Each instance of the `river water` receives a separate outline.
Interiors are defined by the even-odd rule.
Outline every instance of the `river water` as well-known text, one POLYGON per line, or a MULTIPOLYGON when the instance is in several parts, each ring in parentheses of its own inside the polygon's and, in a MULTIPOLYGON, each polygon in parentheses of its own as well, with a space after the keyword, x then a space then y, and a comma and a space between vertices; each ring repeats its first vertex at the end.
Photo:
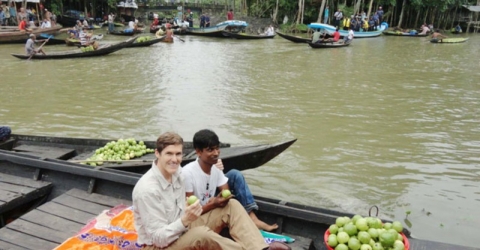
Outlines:
MULTIPOLYGON (((24 61, 11 57, 8 53, 23 53, 23 45, 0 45, 0 124, 10 125, 15 133, 57 136, 105 138, 131 137, 153 140, 164 131, 176 131, 189 141, 197 130, 205 128, 214 129, 222 141, 238 145, 270 143, 299 138, 292 147, 264 166, 244 173, 254 194, 309 205, 330 208, 365 215, 372 204, 380 207, 380 217, 402 221, 415 237, 476 247, 480 245, 480 113, 480 36, 471 34, 469 42, 461 44, 430 44, 426 38, 380 37, 372 39, 356 39, 350 47, 337 49, 312 49, 305 44, 295 44, 281 38, 257 41, 243 41, 187 36, 184 43, 177 39, 174 44, 158 44, 148 48, 126 49, 104 57, 72 60, 24 61)), ((71 49, 60 45, 46 47, 47 51, 71 49)), ((122 39, 105 37, 105 42, 122 39)))

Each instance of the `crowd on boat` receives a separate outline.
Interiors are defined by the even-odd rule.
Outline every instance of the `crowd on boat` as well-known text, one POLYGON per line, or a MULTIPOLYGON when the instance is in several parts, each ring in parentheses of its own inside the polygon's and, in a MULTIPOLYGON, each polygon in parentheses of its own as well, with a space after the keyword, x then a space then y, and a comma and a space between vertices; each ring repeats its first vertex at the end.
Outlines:
POLYGON ((21 7, 17 12, 16 6, 13 2, 9 5, 4 4, 0 5, 0 26, 18 26, 19 29, 25 31, 31 30, 37 28, 36 23, 37 20, 42 19, 38 23, 38 27, 43 28, 50 28, 56 25, 56 15, 43 8, 43 5, 40 5, 40 13, 36 13, 35 8, 25 8, 21 7))
MULTIPOLYGON (((382 23, 384 12, 381 5, 378 9, 372 16, 368 17, 365 11, 360 12, 355 15, 351 15, 350 17, 346 17, 343 12, 340 8, 334 13, 333 18, 333 26, 338 27, 343 27, 343 30, 348 30, 351 28, 352 30, 357 32, 362 31, 376 31, 378 26, 382 23)), ((329 6, 326 6, 324 13, 324 23, 328 25, 329 10, 329 6)))

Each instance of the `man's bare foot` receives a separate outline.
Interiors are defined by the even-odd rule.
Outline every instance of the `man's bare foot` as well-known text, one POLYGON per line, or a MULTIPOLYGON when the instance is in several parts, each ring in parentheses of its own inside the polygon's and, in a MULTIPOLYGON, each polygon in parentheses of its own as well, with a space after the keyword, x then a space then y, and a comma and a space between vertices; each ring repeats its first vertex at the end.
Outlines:
POLYGON ((266 231, 272 231, 278 228, 278 226, 276 223, 271 225, 268 224, 264 222, 259 219, 258 218, 252 210, 249 214, 250 217, 257 227, 259 229, 266 231))

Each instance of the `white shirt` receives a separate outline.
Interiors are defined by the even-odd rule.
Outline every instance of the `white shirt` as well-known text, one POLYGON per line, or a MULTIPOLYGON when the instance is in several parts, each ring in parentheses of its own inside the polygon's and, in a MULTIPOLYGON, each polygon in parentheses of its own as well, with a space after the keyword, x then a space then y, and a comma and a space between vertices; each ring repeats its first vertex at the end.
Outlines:
POLYGON ((182 171, 181 167, 172 177, 172 183, 169 183, 164 177, 154 161, 150 170, 142 176, 135 186, 132 195, 135 228, 138 234, 137 244, 154 245, 158 247, 163 248, 167 246, 179 238, 187 229, 180 220, 184 213, 186 200, 185 193, 184 179, 181 175, 182 171))
POLYGON ((184 176, 185 182, 185 192, 193 192, 195 196, 199 199, 202 206, 208 203, 209 199, 215 196, 215 192, 217 188, 227 183, 228 179, 221 170, 216 167, 217 166, 212 166, 211 170, 210 175, 207 175, 201 168, 197 160, 190 163, 183 167, 182 175, 184 176))
POLYGON ((354 38, 354 32, 351 28, 348 33, 348 39, 351 40, 354 38))
POLYGON ((51 22, 47 20, 47 21, 42 22, 41 28, 51 28, 51 22))
POLYGON ((269 27, 266 32, 266 35, 269 36, 274 35, 274 31, 273 27, 269 27))
POLYGON ((83 22, 83 26, 86 27, 88 27, 89 26, 87 21, 85 19, 83 22))
POLYGON ((134 22, 133 21, 129 21, 128 25, 130 29, 134 29, 134 22))

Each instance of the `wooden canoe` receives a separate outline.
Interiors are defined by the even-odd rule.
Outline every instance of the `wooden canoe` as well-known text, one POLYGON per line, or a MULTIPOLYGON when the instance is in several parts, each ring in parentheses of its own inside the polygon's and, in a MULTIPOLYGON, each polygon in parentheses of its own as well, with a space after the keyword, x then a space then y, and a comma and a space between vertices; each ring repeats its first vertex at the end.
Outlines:
POLYGON ((108 33, 108 34, 120 36, 132 36, 139 33, 142 33, 142 31, 137 31, 139 30, 132 32, 127 32, 115 30, 113 31, 108 33))
MULTIPOLYGON (((47 55, 37 54, 33 55, 30 59, 65 59, 74 58, 93 57, 106 55, 117 51, 126 47, 134 42, 135 38, 130 38, 132 39, 114 44, 101 45, 97 50, 91 51, 83 52, 79 49, 69 51, 55 52, 48 53, 47 55)), ((11 55, 20 59, 29 59, 30 57, 29 55, 19 54, 11 54, 11 55)))
POLYGON ((227 36, 224 36, 222 32, 224 31, 227 26, 213 26, 215 27, 201 28, 187 28, 186 33, 188 35, 195 35, 200 36, 215 37, 224 38, 227 36))
POLYGON ((312 39, 311 38, 297 37, 299 36, 288 35, 278 31, 275 33, 279 35, 279 36, 288 40, 295 43, 307 43, 312 41, 312 39))
POLYGON ((65 42, 67 46, 81 46, 81 43, 79 39, 71 38, 67 38, 64 40, 64 44, 65 42))
POLYGON ((235 33, 224 31, 222 32, 224 36, 237 39, 249 40, 262 39, 271 39, 275 37, 275 35, 269 35, 271 36, 263 35, 259 35, 240 33, 235 33))
POLYGON ((152 45, 160 42, 166 38, 166 36, 164 36, 157 38, 153 38, 150 40, 142 42, 135 42, 127 46, 127 48, 140 47, 145 47, 150 46, 152 45))
POLYGON ((465 42, 470 38, 445 38, 443 39, 431 39, 430 42, 433 43, 461 43, 465 42))
POLYGON ((37 28, 30 32, 21 31, 1 32, 0 33, 0 44, 19 43, 25 43, 28 39, 30 34, 34 34, 38 37, 41 34, 48 34, 50 35, 59 32, 62 27, 62 26, 58 25, 57 26, 50 28, 43 29, 37 28))
MULTIPOLYGON (((79 231, 86 223, 104 210, 120 204, 130 205, 132 189, 142 175, 135 173, 130 173, 111 169, 93 168, 80 165, 73 165, 61 160, 29 155, 23 156, 16 152, 0 150, 0 172, 15 176, 32 179, 39 183, 46 181, 52 183, 53 187, 47 199, 39 200, 24 211, 31 211, 23 215, 18 211, 17 216, 22 216, 0 229, 0 249, 40 249, 52 249, 79 231)), ((279 227, 274 233, 288 235, 296 240, 288 245, 294 250, 327 250, 323 237, 329 226, 335 223, 336 218, 340 216, 353 216, 353 214, 319 207, 308 206, 268 197, 255 196, 255 200, 259 207, 258 217, 268 223, 277 223, 279 227)), ((461 250, 473 250, 478 248, 450 244, 413 238, 408 230, 404 229, 404 233, 410 244, 410 249, 461 250)), ((58 144, 61 149, 69 146, 58 144)), ((45 144, 51 143, 46 139, 45 144)), ((449 239, 438 239, 445 241, 449 239)))
MULTIPOLYGON (((45 158, 58 159, 65 161, 65 164, 70 164, 78 166, 83 166, 78 161, 86 159, 93 155, 95 150, 106 145, 110 140, 87 139, 81 138, 70 138, 18 135, 11 135, 11 144, 8 150, 21 155, 41 155, 45 158), (64 148, 69 149, 69 153, 65 150, 55 151, 60 148, 64 148)), ((261 166, 275 157, 286 149, 296 141, 295 139, 275 144, 271 144, 231 147, 229 144, 221 144, 221 158, 226 170, 227 171, 233 168, 240 170, 252 169, 261 166)), ((117 169, 130 172, 145 173, 150 167, 155 155, 152 153, 129 161, 125 161, 120 164, 114 163, 106 163, 101 167, 117 169)), ((196 155, 191 142, 184 143, 184 154, 182 164, 186 164, 196 159, 196 155)), ((155 148, 155 141, 148 141, 144 143, 149 148, 155 148)))
POLYGON ((389 36, 395 36, 412 37, 425 37, 429 35, 427 34, 419 34, 418 32, 414 34, 408 33, 409 32, 392 31, 383 31, 383 34, 389 36))
POLYGON ((342 41, 338 41, 340 42, 336 42, 314 43, 308 42, 308 43, 311 48, 316 48, 314 49, 321 48, 336 48, 349 46, 351 43, 352 42, 348 42, 346 43, 342 41))

